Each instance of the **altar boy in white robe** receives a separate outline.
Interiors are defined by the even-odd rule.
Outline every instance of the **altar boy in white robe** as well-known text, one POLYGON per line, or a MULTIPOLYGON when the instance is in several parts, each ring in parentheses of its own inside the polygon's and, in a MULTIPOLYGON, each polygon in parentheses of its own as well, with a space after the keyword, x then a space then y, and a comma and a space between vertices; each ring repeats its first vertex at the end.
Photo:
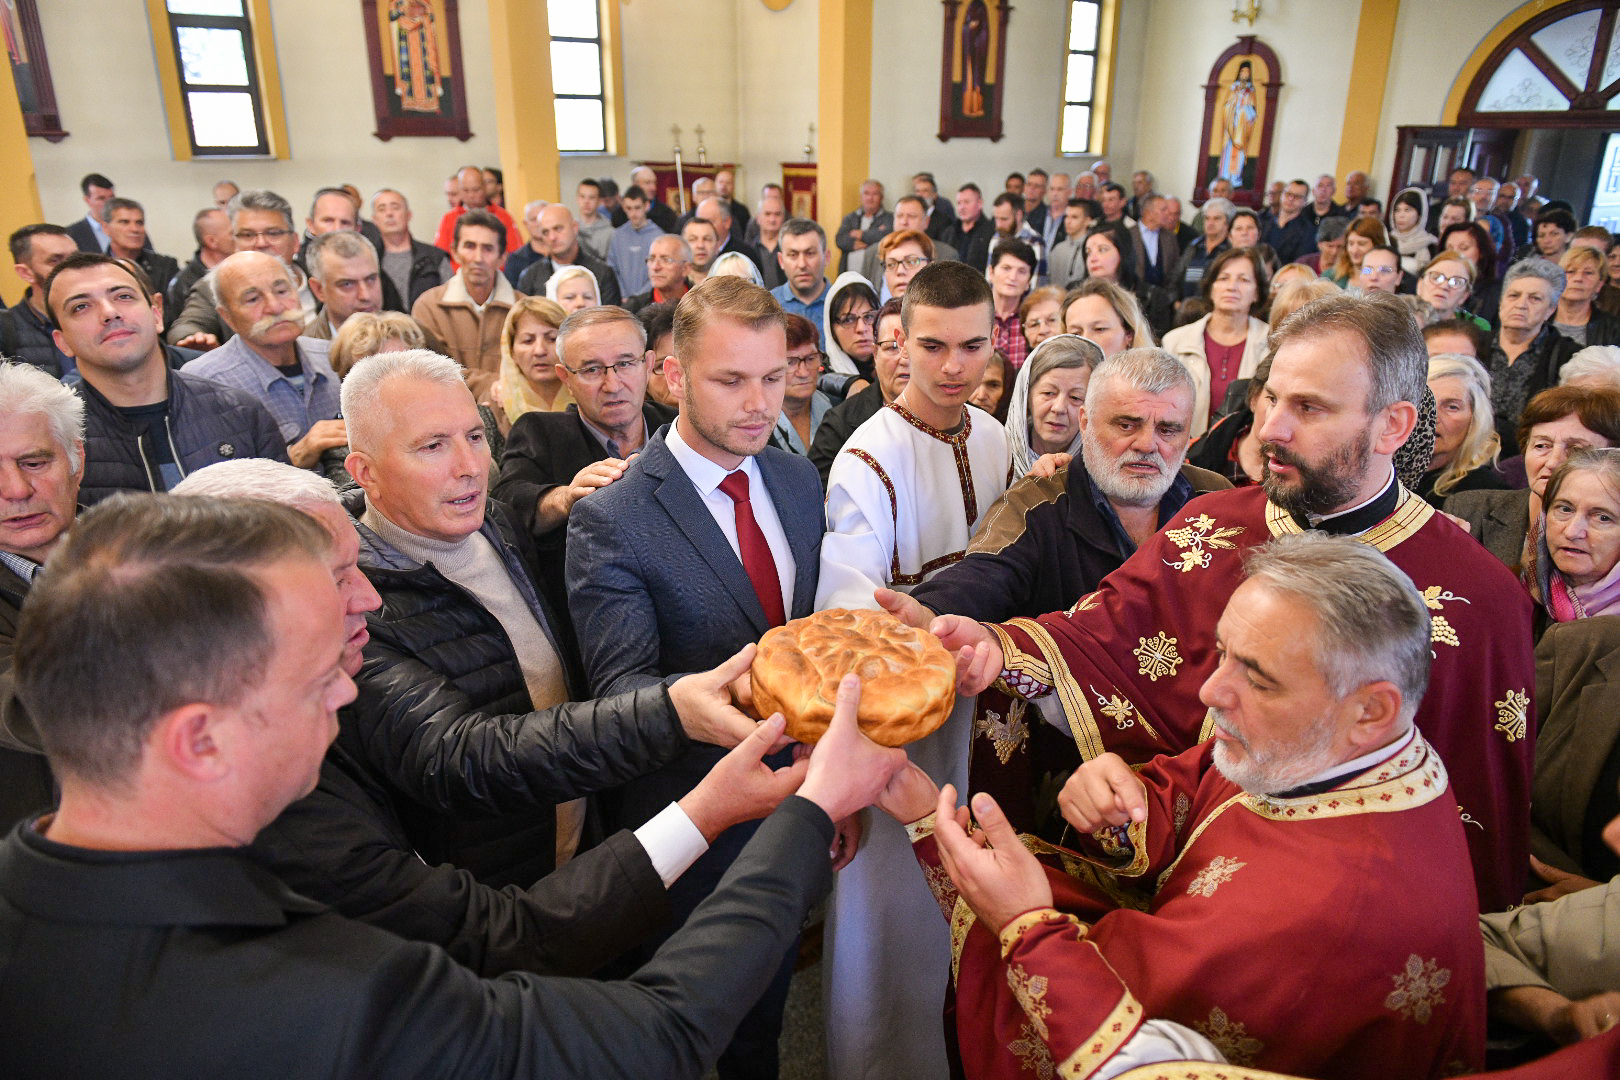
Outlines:
MULTIPOLYGON (((993 298, 985 277, 961 262, 939 262, 923 268, 911 281, 902 306, 902 338, 910 361, 911 379, 899 396, 855 431, 832 465, 826 502, 827 528, 821 547, 817 608, 877 608, 874 592, 881 588, 909 589, 963 556, 978 524, 1007 487, 1011 455, 1003 427, 991 416, 968 403, 992 354, 993 298)), ((831 1080, 928 1080, 948 1074, 941 1016, 951 954, 944 920, 929 920, 935 902, 917 874, 908 872, 913 857, 905 830, 881 815, 868 815, 866 839, 859 857, 838 875, 827 933, 827 1039, 831 1080)), ((963 700, 940 730, 906 748, 909 756, 938 783, 965 785, 973 701, 963 700)))

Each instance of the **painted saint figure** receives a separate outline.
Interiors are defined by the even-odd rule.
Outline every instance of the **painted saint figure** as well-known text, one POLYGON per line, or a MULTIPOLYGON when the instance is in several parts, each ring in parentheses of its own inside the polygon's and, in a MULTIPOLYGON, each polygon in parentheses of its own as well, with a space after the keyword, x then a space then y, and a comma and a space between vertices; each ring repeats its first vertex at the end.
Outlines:
POLYGON ((963 80, 961 107, 962 114, 967 117, 981 117, 985 115, 984 91, 989 49, 989 13, 983 0, 972 0, 962 22, 961 37, 963 80))
POLYGON ((1255 87, 1252 78, 1252 65, 1246 60, 1241 63, 1224 105, 1221 118, 1223 142, 1215 179, 1228 179, 1238 189, 1245 185, 1244 170, 1247 160, 1247 149, 1257 116, 1255 87))
POLYGON ((395 24, 397 59, 394 77, 394 89, 404 112, 436 113, 440 111, 440 100, 443 90, 432 4, 426 0, 391 0, 388 19, 395 24))

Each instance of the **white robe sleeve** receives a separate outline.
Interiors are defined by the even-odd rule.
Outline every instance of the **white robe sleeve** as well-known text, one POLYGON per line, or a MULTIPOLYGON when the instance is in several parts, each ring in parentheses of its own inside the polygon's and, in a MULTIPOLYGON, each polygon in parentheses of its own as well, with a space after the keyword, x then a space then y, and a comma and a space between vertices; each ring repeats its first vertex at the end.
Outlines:
POLYGON ((854 454, 840 452, 830 471, 825 511, 827 528, 821 547, 819 579, 815 606, 818 611, 830 608, 876 609, 873 591, 889 584, 896 543, 894 512, 890 494, 876 470, 854 454))
POLYGON ((1092 1080, 1109 1080, 1135 1068, 1152 1064, 1188 1061, 1194 1062, 1225 1063, 1225 1059, 1217 1047, 1197 1032, 1174 1022, 1163 1020, 1148 1020, 1121 1048, 1092 1074, 1092 1080))

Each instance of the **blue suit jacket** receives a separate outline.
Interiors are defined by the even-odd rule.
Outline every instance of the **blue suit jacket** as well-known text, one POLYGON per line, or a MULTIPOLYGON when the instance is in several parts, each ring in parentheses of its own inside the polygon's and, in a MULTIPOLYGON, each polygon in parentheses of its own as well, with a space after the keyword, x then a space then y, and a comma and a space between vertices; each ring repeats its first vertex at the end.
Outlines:
MULTIPOLYGON (((592 694, 600 696, 654 684, 676 675, 710 669, 767 632, 766 617, 741 562, 664 440, 667 427, 660 429, 617 482, 578 501, 571 509, 567 538, 566 579, 570 606, 592 694)), ((813 610, 824 521, 818 472, 808 459, 768 446, 756 459, 794 557, 796 570, 790 619, 806 616, 813 610)), ((628 784, 601 801, 609 822, 633 829, 688 792, 724 753, 716 747, 695 744, 681 760, 628 784)), ((705 856, 718 876, 752 828, 739 826, 705 856)), ((705 876, 688 872, 695 882, 705 876)))
MULTIPOLYGON (((770 628, 741 562, 665 442, 665 428, 656 433, 618 481, 574 504, 568 526, 566 577, 570 607, 582 647, 591 693, 601 696, 662 681, 666 676, 710 669, 770 628)), ((818 473, 807 459, 768 446, 756 459, 794 557, 796 570, 790 619, 807 615, 813 610, 824 521, 818 473)))

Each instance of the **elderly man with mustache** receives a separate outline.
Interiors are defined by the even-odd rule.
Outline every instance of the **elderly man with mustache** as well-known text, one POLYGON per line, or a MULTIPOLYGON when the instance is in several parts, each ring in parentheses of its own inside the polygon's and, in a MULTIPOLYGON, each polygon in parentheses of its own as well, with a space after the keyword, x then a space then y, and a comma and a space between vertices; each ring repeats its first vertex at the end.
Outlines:
POLYGON ((308 316, 291 273, 282 261, 264 252, 242 250, 224 260, 205 278, 217 299, 219 316, 237 335, 223 345, 186 364, 183 370, 247 392, 265 405, 279 427, 292 463, 301 467, 316 466, 323 451, 348 443, 346 428, 339 416, 339 382, 328 361, 329 342, 302 335, 308 316))

